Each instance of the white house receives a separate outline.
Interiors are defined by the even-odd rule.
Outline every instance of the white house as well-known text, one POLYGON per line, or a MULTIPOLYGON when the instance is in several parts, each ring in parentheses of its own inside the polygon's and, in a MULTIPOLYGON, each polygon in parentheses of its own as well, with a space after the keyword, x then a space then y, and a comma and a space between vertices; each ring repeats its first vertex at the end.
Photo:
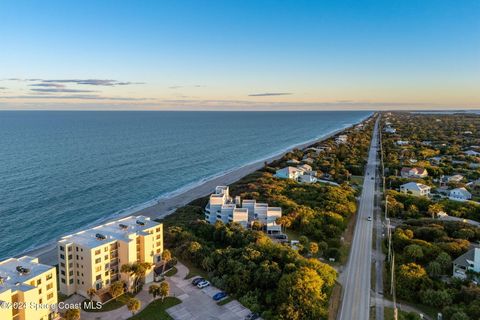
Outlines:
POLYGON ((412 182, 410 182, 400 186, 400 192, 405 193, 410 193, 416 196, 429 196, 430 194, 431 188, 428 186, 424 184, 412 182))
POLYGON ((442 180, 442 181, 446 183, 457 183, 461 182, 464 178, 464 176, 459 174, 455 174, 457 175, 448 176, 444 176, 442 180))
POLYGON ((296 165, 301 163, 299 160, 295 159, 291 159, 287 161, 287 164, 292 165, 296 165))
POLYGON ((467 190, 463 187, 461 188, 457 188, 450 190, 449 195, 449 199, 457 201, 464 201, 469 200, 472 198, 472 194, 467 190))
POLYGON ((212 224, 214 224, 217 220, 217 214, 220 214, 223 206, 227 204, 233 203, 232 199, 229 194, 229 186, 217 186, 215 189, 215 193, 211 194, 209 201, 205 209, 205 220, 212 224))
POLYGON ((316 177, 312 175, 308 174, 304 174, 299 177, 299 182, 306 183, 316 183, 318 181, 316 177))
POLYGON ((396 133, 396 129, 389 126, 385 128, 384 131, 384 132, 393 134, 396 133))
POLYGON ((303 175, 303 171, 300 169, 293 167, 289 166, 284 168, 283 168, 276 171, 275 175, 277 178, 286 179, 292 179, 297 180, 302 173, 303 175))
POLYGON ((348 136, 346 135, 340 135, 335 138, 335 143, 338 144, 343 144, 347 142, 348 140, 348 136))
POLYGON ((404 146, 409 144, 409 141, 399 140, 400 141, 396 141, 396 144, 400 146, 404 146))
POLYGON ((468 150, 463 153, 466 154, 468 156, 480 156, 480 152, 478 152, 474 150, 468 150))
POLYGON ((473 248, 453 261, 453 277, 464 279, 467 277, 467 271, 480 272, 480 248, 473 248))

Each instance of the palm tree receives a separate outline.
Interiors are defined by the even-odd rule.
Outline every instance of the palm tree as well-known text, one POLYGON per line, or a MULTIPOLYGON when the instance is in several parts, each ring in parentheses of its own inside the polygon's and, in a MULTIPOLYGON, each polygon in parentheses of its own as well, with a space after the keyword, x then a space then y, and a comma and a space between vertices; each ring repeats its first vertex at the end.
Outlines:
POLYGON ((153 285, 150 285, 149 290, 149 294, 151 294, 151 296, 152 294, 154 301, 156 297, 160 295, 160 286, 159 286, 155 284, 151 284, 153 285))
POLYGON ((95 296, 97 292, 95 288, 90 288, 87 290, 87 294, 89 297, 90 301, 92 301, 94 294, 95 296))
POLYGON ((109 292, 114 299, 115 299, 124 293, 124 283, 121 281, 116 281, 112 283, 109 288, 109 292))
MULTIPOLYGON (((146 272, 150 267, 151 269, 151 264, 147 262, 135 262, 131 264, 126 264, 122 265, 120 271, 129 275, 129 277, 133 277, 133 286, 135 291, 138 289, 139 281, 145 277, 146 272)), ((129 279, 129 289, 131 288, 130 281, 129 279)))
POLYGON ((75 308, 71 308, 73 309, 68 309, 65 313, 65 319, 68 320, 80 320, 80 310, 75 308))
POLYGON ((164 298, 168 296, 169 292, 169 286, 168 282, 165 281, 160 284, 160 295, 162 298, 162 303, 164 300, 164 298))
POLYGON ((171 259, 172 258, 171 253, 168 249, 165 249, 162 253, 163 267, 162 274, 166 273, 165 272, 165 269, 167 264, 171 259))
POLYGON ((141 307, 141 303, 138 299, 134 298, 130 298, 127 303, 127 306, 128 310, 132 312, 132 317, 141 307))
POLYGON ((129 291, 131 287, 131 279, 130 279, 133 274, 133 269, 132 264, 130 264, 126 263, 128 264, 123 264, 120 269, 120 272, 124 274, 128 274, 128 283, 127 285, 129 291))

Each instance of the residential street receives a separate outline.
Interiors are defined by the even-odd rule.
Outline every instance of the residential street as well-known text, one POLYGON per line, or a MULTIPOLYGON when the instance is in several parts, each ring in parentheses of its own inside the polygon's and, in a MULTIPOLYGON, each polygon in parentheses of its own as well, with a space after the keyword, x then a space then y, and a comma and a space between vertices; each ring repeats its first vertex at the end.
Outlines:
POLYGON ((348 263, 344 272, 343 281, 343 295, 341 308, 339 314, 339 320, 369 320, 370 306, 371 274, 373 221, 369 221, 368 217, 373 217, 375 189, 375 182, 377 162, 378 134, 378 118, 375 127, 369 153, 364 182, 357 215, 357 220, 348 263))

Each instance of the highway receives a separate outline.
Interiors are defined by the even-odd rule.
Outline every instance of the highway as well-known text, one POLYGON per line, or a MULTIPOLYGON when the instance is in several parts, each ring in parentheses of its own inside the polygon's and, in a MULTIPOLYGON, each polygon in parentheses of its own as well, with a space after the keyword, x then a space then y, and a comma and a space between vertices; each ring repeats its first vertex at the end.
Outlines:
POLYGON ((378 135, 378 126, 379 122, 378 117, 375 125, 369 152, 362 192, 359 203, 356 225, 348 262, 343 275, 343 284, 342 303, 338 318, 340 320, 370 320, 370 315, 371 266, 372 258, 372 245, 373 221, 368 221, 368 217, 374 217, 373 213, 374 205, 377 161, 378 135))

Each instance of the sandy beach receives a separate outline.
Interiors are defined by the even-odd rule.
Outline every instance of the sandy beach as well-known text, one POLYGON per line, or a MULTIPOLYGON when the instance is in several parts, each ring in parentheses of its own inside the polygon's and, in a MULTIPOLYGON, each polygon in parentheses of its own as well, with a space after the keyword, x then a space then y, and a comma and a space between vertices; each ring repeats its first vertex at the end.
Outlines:
MULTIPOLYGON (((216 186, 221 185, 228 185, 237 181, 247 175, 262 168, 265 162, 271 162, 280 158, 288 152, 294 149, 302 149, 319 142, 323 141, 340 132, 352 127, 351 126, 346 128, 340 129, 321 137, 302 143, 271 157, 253 163, 239 168, 207 181, 184 192, 161 200, 155 205, 142 209, 127 215, 144 215, 154 219, 162 218, 170 214, 174 213, 176 209, 185 205, 198 198, 203 197, 213 192, 216 186)), ((40 262, 46 264, 53 265, 57 265, 57 254, 55 244, 50 244, 21 254, 38 257, 40 262)), ((121 218, 121 215, 114 218, 106 219, 103 223, 121 218)), ((366 121, 363 119, 360 123, 366 121)))

